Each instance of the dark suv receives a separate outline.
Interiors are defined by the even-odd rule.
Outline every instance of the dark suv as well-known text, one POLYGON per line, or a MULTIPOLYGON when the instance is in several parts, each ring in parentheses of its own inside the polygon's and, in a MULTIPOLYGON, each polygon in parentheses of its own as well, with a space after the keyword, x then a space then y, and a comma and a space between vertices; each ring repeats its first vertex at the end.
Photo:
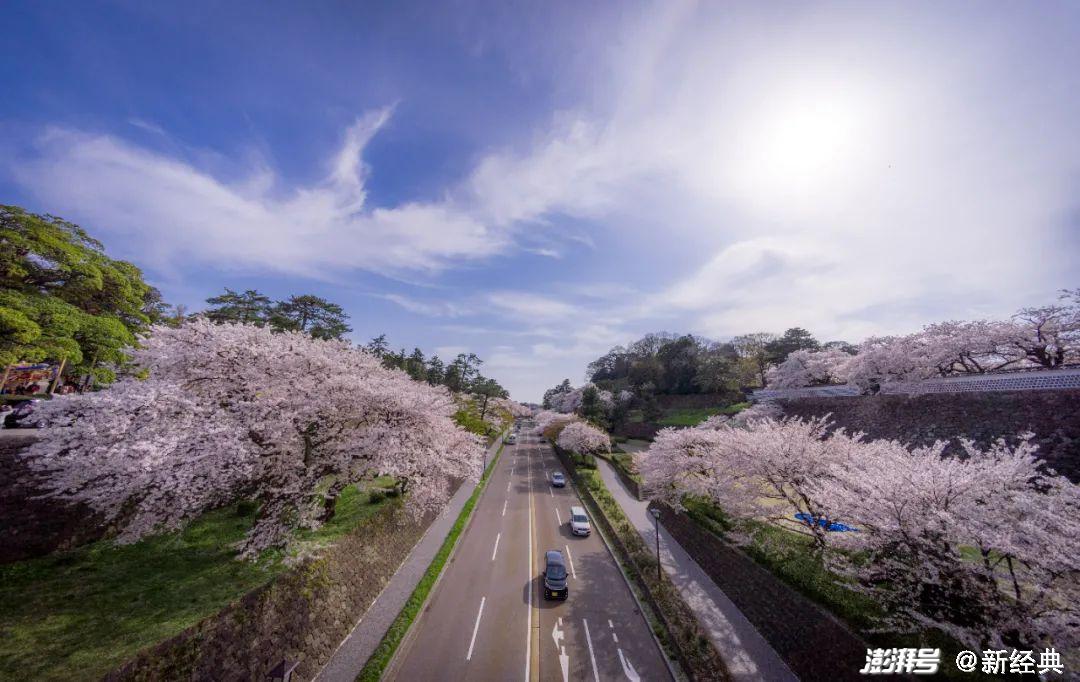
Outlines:
POLYGON ((568 596, 567 571, 562 553, 558 550, 548 550, 545 554, 544 589, 544 598, 565 600, 568 596))

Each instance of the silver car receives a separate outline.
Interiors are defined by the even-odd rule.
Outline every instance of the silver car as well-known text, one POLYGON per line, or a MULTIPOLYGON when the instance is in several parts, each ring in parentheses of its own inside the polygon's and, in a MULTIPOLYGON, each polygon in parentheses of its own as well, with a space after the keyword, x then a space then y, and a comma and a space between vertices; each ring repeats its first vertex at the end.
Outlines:
POLYGON ((591 526, 587 515, 583 507, 579 506, 572 506, 570 510, 570 524, 571 530, 574 535, 587 536, 591 534, 591 526))

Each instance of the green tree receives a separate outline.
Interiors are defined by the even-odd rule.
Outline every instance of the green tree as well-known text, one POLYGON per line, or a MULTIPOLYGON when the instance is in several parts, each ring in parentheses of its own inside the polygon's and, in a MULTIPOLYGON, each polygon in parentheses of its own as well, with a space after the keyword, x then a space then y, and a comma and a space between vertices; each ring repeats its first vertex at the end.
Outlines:
POLYGON ((780 337, 773 340, 766 344, 766 349, 769 364, 779 364, 785 361, 792 352, 799 350, 818 350, 820 345, 810 332, 802 328, 797 327, 789 329, 780 337))
POLYGON ((445 379, 446 368, 443 362, 437 355, 433 355, 427 363, 426 378, 429 384, 436 385, 440 385, 444 383, 445 379))
POLYGON ((487 413, 488 402, 490 398, 507 398, 509 394, 497 381, 478 375, 472 385, 472 392, 480 396, 481 404, 481 409, 480 418, 482 422, 485 418, 487 413))
POLYGON ((827 350, 838 350, 846 353, 850 355, 856 355, 858 351, 857 347, 850 343, 840 340, 830 341, 822 344, 822 349, 827 350))
POLYGON ((658 387, 663 393, 686 394, 699 392, 699 388, 695 381, 697 375, 698 361, 699 341, 690 335, 685 335, 663 345, 658 352, 657 357, 663 369, 658 387))
POLYGON ((105 363, 121 364, 124 360, 123 350, 135 343, 136 335, 146 329, 160 303, 160 294, 143 280, 141 271, 131 263, 113 259, 106 255, 102 244, 77 225, 54 216, 32 214, 16 206, 0 206, 0 364, 22 361, 66 361, 71 371, 104 381, 111 377, 111 371, 104 369, 105 363))
POLYGON ((644 422, 657 422, 662 418, 664 413, 654 393, 650 392, 644 396, 642 403, 642 414, 644 422))
POLYGON ((452 391, 459 392, 469 390, 475 377, 479 376, 478 370, 483 361, 474 353, 460 353, 447 369, 444 382, 452 391))
POLYGON ((224 294, 206 299, 207 303, 213 307, 205 311, 205 316, 213 322, 220 323, 231 322, 264 326, 270 319, 272 307, 271 299, 255 290, 247 290, 241 294, 227 288, 224 294))
POLYGON ((565 379, 555 387, 546 391, 543 396, 543 400, 542 405, 544 409, 551 409, 553 400, 556 395, 564 393, 568 393, 573 390, 569 379, 565 379))
POLYGON ((413 380, 424 381, 427 379, 427 374, 424 355, 421 349, 414 347, 413 351, 407 359, 405 369, 413 380))
POLYGON ((604 429, 610 429, 611 425, 608 412, 601 400, 599 389, 594 385, 589 385, 583 390, 581 404, 579 410, 580 415, 585 419, 604 429))
POLYGON ((707 347, 699 356, 695 381, 702 391, 722 394, 736 392, 740 385, 738 373, 738 355, 733 345, 729 343, 716 343, 707 347))
POLYGON ((774 333, 759 332, 738 336, 732 339, 732 343, 741 359, 740 368, 744 373, 742 378, 757 382, 755 383, 763 388, 766 384, 765 374, 769 366, 769 344, 778 339, 774 333), (749 376, 745 374, 748 368, 749 376))
POLYGON ((380 334, 372 339, 365 347, 368 352, 381 359, 388 352, 389 348, 385 334, 380 334))
POLYGON ((348 316, 340 306, 314 295, 291 296, 288 300, 276 303, 270 312, 269 321, 272 327, 280 331, 288 330, 305 332, 318 339, 340 339, 352 329, 347 325, 348 316))

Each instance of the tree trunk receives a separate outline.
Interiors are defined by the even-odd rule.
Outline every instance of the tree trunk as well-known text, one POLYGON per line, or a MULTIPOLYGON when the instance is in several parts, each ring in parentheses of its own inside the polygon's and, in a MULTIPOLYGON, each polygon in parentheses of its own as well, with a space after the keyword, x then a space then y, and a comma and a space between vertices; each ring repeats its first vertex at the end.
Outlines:
POLYGON ((336 505, 343 487, 335 483, 328 490, 323 501, 323 510, 319 517, 320 523, 324 524, 333 519, 336 514, 336 505))

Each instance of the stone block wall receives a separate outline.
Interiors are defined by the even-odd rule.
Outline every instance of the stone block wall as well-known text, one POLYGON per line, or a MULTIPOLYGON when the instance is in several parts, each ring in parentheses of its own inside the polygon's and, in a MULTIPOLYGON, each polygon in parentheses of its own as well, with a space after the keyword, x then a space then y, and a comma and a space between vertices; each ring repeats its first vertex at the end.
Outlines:
POLYGON ((1080 390, 985 392, 786 399, 777 401, 788 415, 803 417, 818 417, 829 414, 837 427, 864 432, 871 438, 892 439, 915 445, 928 445, 937 440, 949 440, 948 454, 961 453, 959 438, 969 438, 984 446, 1001 436, 1012 441, 1022 432, 1033 431, 1042 458, 1061 473, 1080 484, 1080 390))

